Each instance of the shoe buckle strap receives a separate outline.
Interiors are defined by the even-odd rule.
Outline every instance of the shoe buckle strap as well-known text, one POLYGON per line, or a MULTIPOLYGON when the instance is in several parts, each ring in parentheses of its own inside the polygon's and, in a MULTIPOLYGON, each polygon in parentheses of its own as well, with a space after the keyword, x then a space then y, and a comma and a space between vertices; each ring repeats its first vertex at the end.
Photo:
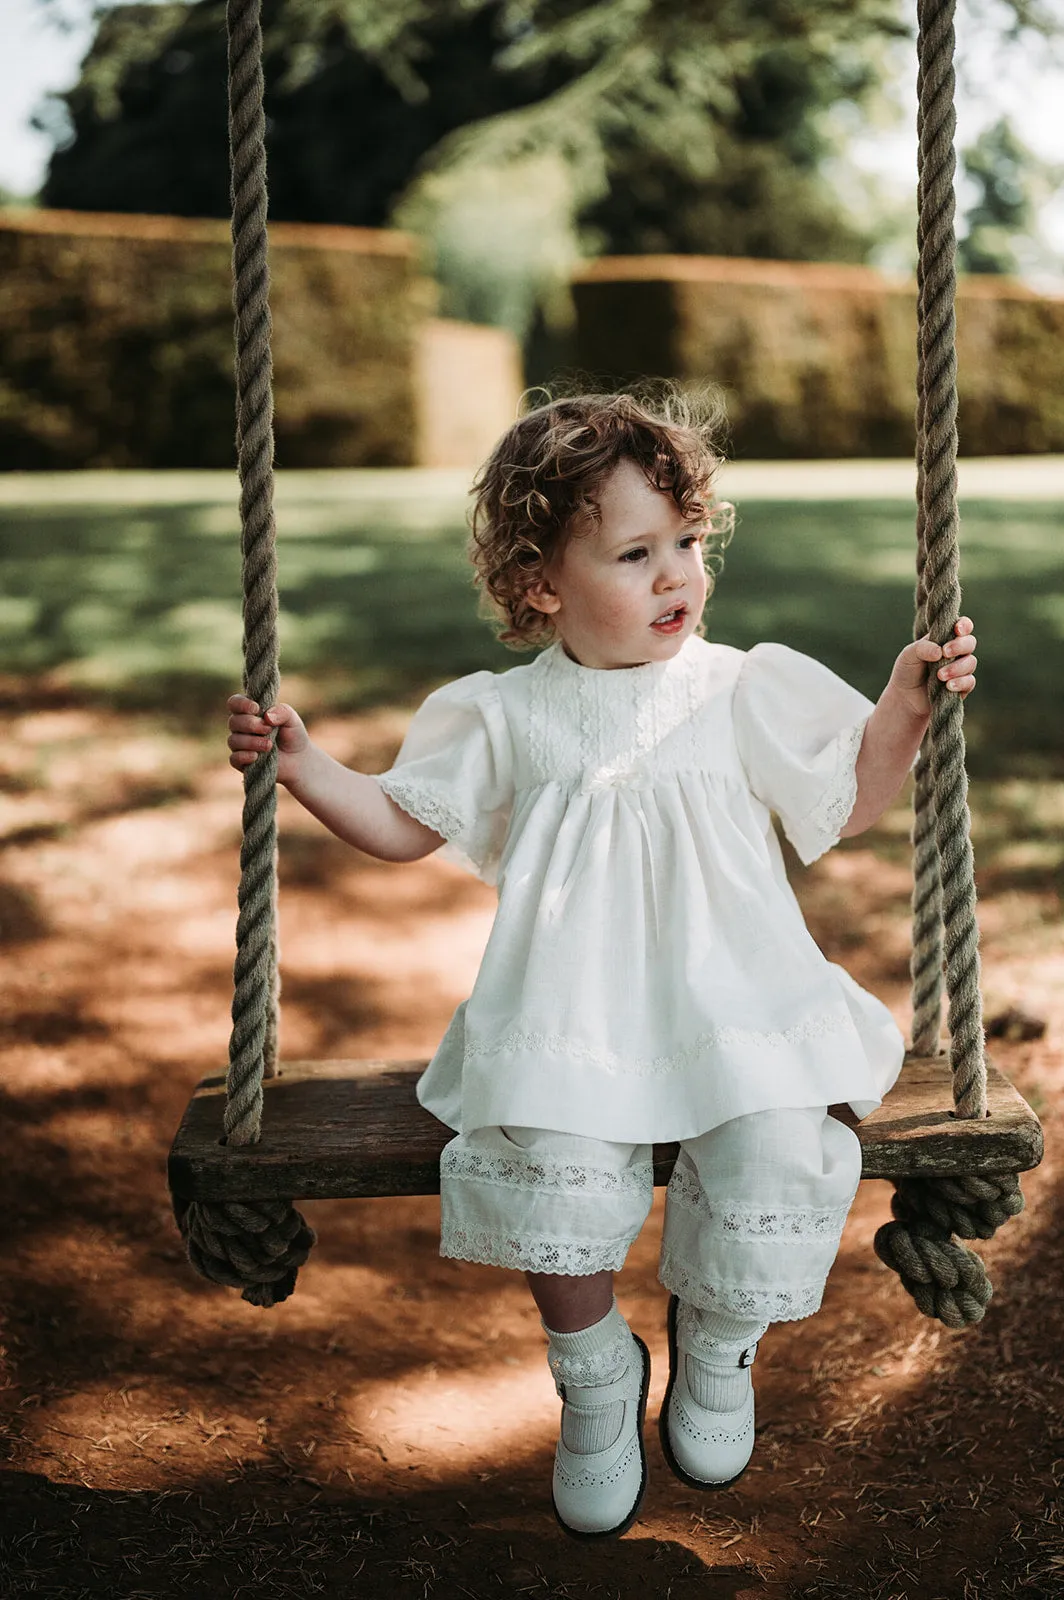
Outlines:
POLYGON ((563 1403, 584 1410, 590 1410, 619 1403, 630 1398, 630 1374, 627 1370, 610 1383, 578 1386, 557 1381, 555 1387, 563 1403))

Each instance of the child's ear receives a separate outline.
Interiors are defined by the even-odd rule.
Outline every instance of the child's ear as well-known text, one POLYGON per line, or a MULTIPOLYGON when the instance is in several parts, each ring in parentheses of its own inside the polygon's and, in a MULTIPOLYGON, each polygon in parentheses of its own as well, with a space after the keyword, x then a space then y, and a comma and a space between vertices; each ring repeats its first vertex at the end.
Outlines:
POLYGON ((525 599, 535 609, 545 614, 553 614, 559 610, 561 603, 560 599, 547 577, 540 577, 525 592, 525 599))

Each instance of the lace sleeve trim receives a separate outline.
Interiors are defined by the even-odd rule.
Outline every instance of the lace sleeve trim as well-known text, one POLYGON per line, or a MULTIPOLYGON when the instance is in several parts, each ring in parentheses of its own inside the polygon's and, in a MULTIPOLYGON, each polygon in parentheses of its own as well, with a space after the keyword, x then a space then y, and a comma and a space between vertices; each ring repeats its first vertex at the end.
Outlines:
POLYGON ((852 813, 857 796, 856 765, 868 720, 865 716, 837 736, 835 768, 832 778, 814 807, 795 828, 796 838, 792 840, 804 864, 809 865, 838 843, 842 830, 852 813))
POLYGON ((451 841, 465 836, 469 830, 468 823, 444 784, 430 780, 409 780, 396 772, 377 776, 376 781, 385 793, 412 817, 451 841))

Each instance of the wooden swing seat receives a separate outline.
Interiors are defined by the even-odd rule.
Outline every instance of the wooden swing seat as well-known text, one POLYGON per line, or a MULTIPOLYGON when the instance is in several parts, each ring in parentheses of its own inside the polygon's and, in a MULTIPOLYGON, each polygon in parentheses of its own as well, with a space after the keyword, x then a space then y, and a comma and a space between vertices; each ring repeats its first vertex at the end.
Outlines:
MULTIPOLYGON (((168 1173, 172 1194, 182 1200, 322 1199, 434 1194, 439 1192, 439 1156, 452 1132, 418 1104, 414 1088, 425 1061, 371 1061, 289 1062, 264 1083, 262 1138, 256 1145, 227 1147, 221 1137, 226 1078, 220 1075, 202 1079, 185 1113, 169 1154, 168 1173)), ((993 1175, 1028 1170, 1040 1162, 1044 1145, 1038 1118, 1010 1083, 988 1062, 988 1116, 980 1121, 957 1119, 953 1112, 948 1057, 909 1057, 898 1082, 882 1106, 858 1125, 847 1107, 834 1107, 834 1114, 855 1129, 862 1144, 864 1177, 993 1175)), ((667 1183, 677 1151, 675 1144, 654 1147, 655 1183, 667 1183)))

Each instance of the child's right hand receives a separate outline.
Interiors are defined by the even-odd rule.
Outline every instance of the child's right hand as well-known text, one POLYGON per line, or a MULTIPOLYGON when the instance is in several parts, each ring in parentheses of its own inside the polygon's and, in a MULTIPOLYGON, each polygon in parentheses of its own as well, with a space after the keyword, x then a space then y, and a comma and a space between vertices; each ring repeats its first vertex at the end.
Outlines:
POLYGON ((228 699, 230 765, 239 771, 244 771, 256 761, 259 754, 268 751, 277 739, 277 782, 285 783, 292 776, 301 756, 310 746, 309 735, 298 713, 288 704, 273 705, 260 717, 257 703, 238 693, 228 699))

